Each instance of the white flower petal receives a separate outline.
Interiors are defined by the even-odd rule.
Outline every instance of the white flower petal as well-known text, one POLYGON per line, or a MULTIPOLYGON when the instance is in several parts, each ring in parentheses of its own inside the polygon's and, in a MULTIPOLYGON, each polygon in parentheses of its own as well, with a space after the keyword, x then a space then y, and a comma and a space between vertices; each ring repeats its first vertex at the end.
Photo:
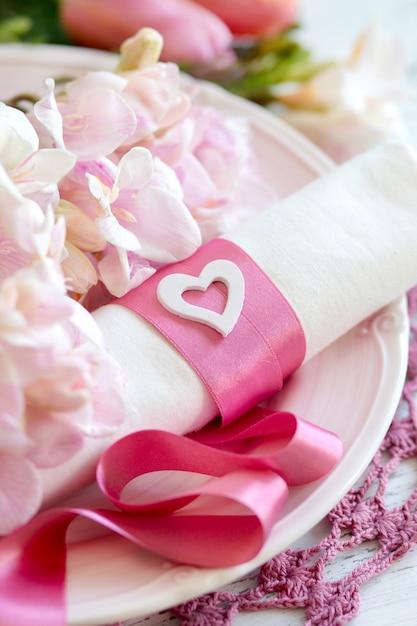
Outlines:
POLYGON ((27 157, 38 149, 39 143, 38 137, 35 130, 25 114, 21 111, 15 108, 0 103, 0 163, 7 168, 14 168, 27 158, 27 157))
POLYGON ((30 174, 31 178, 44 184, 49 183, 58 183, 74 166, 76 162, 76 156, 67 150, 57 149, 43 149, 34 153, 30 160, 30 174))
POLYGON ((144 191, 141 196, 142 210, 138 224, 141 240, 141 255, 148 260, 164 263, 170 263, 189 257, 201 244, 201 235, 198 225, 187 208, 177 196, 164 189, 157 187, 151 187, 144 191))
POLYGON ((119 164, 115 182, 115 186, 119 188, 129 188, 133 186, 140 188, 147 184, 151 177, 154 171, 154 161, 151 152, 142 146, 133 148, 121 158, 119 164))

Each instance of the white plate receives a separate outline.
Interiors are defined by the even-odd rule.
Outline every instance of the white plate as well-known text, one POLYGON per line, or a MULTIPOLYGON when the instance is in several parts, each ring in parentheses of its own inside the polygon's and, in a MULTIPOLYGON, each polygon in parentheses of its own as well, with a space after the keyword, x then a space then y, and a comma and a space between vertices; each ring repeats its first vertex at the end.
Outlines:
MULTIPOLYGON (((293 489, 282 515, 261 552, 252 561, 236 567, 220 569, 204 569, 175 564, 137 548, 117 536, 87 537, 70 548, 68 558, 68 623, 72 626, 92 626, 130 618, 146 616, 217 588, 240 577, 290 545, 313 527, 337 503, 363 472, 373 456, 390 424, 399 400, 407 366, 408 342, 408 321, 404 297, 356 328, 326 349, 299 370, 272 401, 274 407, 293 411, 315 423, 338 433, 344 443, 344 455, 336 469, 326 478, 309 485, 293 489)), ((329 159, 296 132, 259 108, 208 85, 201 85, 201 100, 222 110, 247 116, 251 123, 256 143, 257 159, 264 175, 283 198, 333 167, 329 159)), ((75 75, 86 69, 113 69, 116 57, 107 53, 52 46, 29 46, 12 44, 0 46, 0 95, 3 100, 23 90, 39 92, 43 79, 49 76, 75 75)))

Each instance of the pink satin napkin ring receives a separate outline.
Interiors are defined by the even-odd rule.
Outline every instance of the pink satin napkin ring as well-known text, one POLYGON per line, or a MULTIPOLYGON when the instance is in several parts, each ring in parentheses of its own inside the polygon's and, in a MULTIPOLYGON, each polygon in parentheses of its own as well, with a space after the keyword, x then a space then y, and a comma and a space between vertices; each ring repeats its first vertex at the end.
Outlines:
POLYGON ((244 250, 226 239, 214 239, 198 249, 196 253, 182 262, 161 269, 140 286, 116 301, 143 316, 168 339, 194 368, 205 384, 216 403, 224 424, 229 422, 280 390, 284 380, 300 366, 305 356, 305 337, 298 319, 292 307, 269 278, 244 250), (221 326, 222 321, 230 325, 224 330, 221 326))
POLYGON ((163 269, 119 301, 145 317, 172 342, 200 375, 215 399, 222 415, 222 427, 213 422, 200 431, 183 437, 159 430, 137 431, 117 441, 102 456, 97 467, 97 483, 108 501, 108 508, 92 509, 65 507, 44 511, 22 528, 0 541, 0 626, 66 626, 66 532, 72 521, 81 515, 136 544, 169 559, 204 567, 226 567, 247 561, 258 553, 279 516, 291 486, 307 483, 325 476, 341 459, 342 447, 338 436, 293 415, 255 406, 281 388, 284 379, 302 363, 305 349, 304 335, 295 313, 277 289, 246 253, 233 244, 220 239, 209 243, 184 262, 163 269), (181 487, 183 473, 200 480, 191 487, 181 487), (172 478, 177 476, 180 487, 172 489, 172 478), (168 486, 162 496, 161 489, 165 480, 168 486), (157 477, 153 483, 146 482, 150 477, 157 477))

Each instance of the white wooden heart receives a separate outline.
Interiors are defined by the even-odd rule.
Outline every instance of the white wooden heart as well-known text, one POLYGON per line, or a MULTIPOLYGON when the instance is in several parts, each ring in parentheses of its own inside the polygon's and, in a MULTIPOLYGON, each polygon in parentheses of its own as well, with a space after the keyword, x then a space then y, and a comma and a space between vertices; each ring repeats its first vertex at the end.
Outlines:
POLYGON ((157 297, 162 306, 170 312, 183 318, 201 323, 211 327, 224 336, 228 335, 233 329, 242 311, 245 293, 245 284, 243 275, 239 267, 231 261, 224 259, 219 259, 208 263, 198 277, 182 273, 170 274, 161 279, 157 288, 157 297), (209 286, 218 280, 226 285, 228 291, 226 304, 222 313, 218 313, 209 309, 188 303, 183 297, 184 292, 193 290, 206 291, 209 286))

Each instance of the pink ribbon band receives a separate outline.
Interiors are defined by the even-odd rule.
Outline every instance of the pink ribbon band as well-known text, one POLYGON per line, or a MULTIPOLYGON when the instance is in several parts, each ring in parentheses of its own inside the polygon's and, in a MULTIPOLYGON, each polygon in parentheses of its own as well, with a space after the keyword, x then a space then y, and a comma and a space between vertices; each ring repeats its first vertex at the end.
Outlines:
MULTIPOLYGON (((201 247, 194 255, 183 261, 163 268, 137 288, 113 303, 128 307, 143 317, 161 332, 177 349, 192 366, 203 381, 216 403, 225 425, 281 389, 284 380, 300 366, 305 356, 305 337, 297 316, 289 303, 269 278, 247 253, 233 243, 223 239, 215 239, 201 247), (158 286, 164 278, 175 273, 198 278, 211 261, 220 259, 230 261, 239 268, 243 276, 245 289, 243 305, 234 328, 227 336, 223 336, 216 330, 204 324, 180 317, 167 310, 158 299, 158 286)), ((196 289, 187 291, 183 299, 195 306, 221 314, 228 302, 228 293, 218 281, 214 281, 204 290, 196 289)))

